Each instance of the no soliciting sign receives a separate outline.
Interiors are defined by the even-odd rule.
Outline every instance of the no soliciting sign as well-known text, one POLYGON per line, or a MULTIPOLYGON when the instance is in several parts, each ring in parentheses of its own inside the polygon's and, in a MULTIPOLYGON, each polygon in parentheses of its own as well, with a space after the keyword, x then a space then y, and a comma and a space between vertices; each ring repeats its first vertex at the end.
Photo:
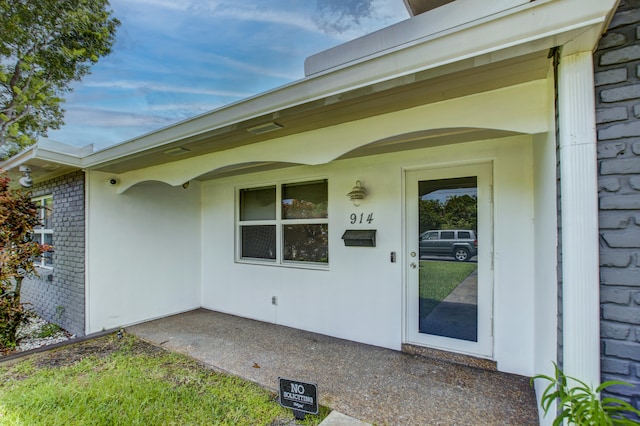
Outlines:
POLYGON ((297 381, 283 378, 279 378, 280 404, 284 407, 306 413, 314 414, 318 414, 317 388, 317 384, 297 381))

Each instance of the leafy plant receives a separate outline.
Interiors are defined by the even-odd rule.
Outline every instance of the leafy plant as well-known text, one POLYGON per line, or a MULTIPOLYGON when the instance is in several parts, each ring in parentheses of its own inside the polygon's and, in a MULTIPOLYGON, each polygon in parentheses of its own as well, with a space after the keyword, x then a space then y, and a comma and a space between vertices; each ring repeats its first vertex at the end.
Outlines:
POLYGON ((56 324, 51 323, 47 323, 47 324, 43 326, 39 332, 38 332, 36 337, 41 338, 46 338, 51 337, 64 330, 61 327, 56 324))
POLYGON ((58 323, 62 322, 66 309, 64 306, 60 305, 57 305, 55 309, 56 313, 55 316, 58 323))
POLYGON ((555 376, 553 377, 541 374, 534 376, 531 380, 531 385, 535 379, 544 379, 551 382, 542 394, 541 405, 546 415, 556 400, 559 405, 558 414, 553 423, 554 426, 562 425, 565 420, 570 424, 590 426, 611 425, 638 425, 639 423, 623 416, 627 414, 640 415, 640 411, 636 409, 625 401, 612 397, 601 398, 601 392, 612 385, 632 386, 631 384, 621 381, 608 381, 600 384, 595 390, 584 382, 570 376, 566 376, 554 362, 555 376))
POLYGON ((454 196, 449 198, 444 202, 437 199, 420 199, 419 206, 419 232, 436 229, 477 229, 477 197, 468 195, 454 196))
POLYGON ((16 335, 18 326, 26 321, 28 315, 21 303, 20 298, 21 287, 24 277, 36 272, 33 263, 33 259, 42 253, 42 248, 38 243, 31 241, 31 235, 35 226, 40 224, 36 205, 31 200, 29 193, 18 189, 9 188, 9 179, 5 176, 0 176, 0 351, 12 350, 16 345, 16 335))

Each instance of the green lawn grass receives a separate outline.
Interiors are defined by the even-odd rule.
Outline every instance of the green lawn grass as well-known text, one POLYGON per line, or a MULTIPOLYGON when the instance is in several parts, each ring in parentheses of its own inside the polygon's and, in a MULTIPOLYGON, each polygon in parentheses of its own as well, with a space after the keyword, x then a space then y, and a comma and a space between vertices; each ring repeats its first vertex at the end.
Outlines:
MULTIPOLYGON (((286 424, 294 418, 291 411, 280 406, 274 393, 239 378, 218 373, 184 356, 168 352, 140 341, 132 336, 126 335, 121 339, 110 336, 42 353, 7 367, 0 367, 0 425, 269 425, 286 424)), ((319 416, 308 416, 302 424, 316 425, 329 413, 323 407, 319 416)))
POLYGON ((427 261, 420 261, 420 279, 419 294, 421 301, 421 308, 420 313, 421 317, 425 317, 443 300, 468 276, 477 268, 477 264, 465 262, 435 261, 429 260, 427 261))

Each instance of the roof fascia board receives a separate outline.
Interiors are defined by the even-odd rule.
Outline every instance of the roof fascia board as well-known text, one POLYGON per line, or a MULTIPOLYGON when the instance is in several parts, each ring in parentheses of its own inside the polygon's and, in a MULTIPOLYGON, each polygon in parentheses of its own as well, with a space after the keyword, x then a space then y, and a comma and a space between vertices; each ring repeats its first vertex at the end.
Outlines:
MULTIPOLYGON (((88 168, 115 161, 122 157, 138 153, 210 131, 313 101, 337 95, 343 92, 476 57, 486 63, 500 57, 501 52, 509 51, 508 55, 521 55, 564 44, 595 27, 593 34, 602 34, 618 0, 537 0, 459 28, 441 32, 408 45, 351 63, 229 105, 146 135, 94 153, 85 158, 84 166, 88 168)), ((593 49, 598 40, 593 40, 593 49)))
POLYGON ((494 15, 503 14, 516 7, 527 3, 531 0, 495 0, 478 2, 477 0, 457 0, 431 11, 417 15, 412 18, 356 39, 318 53, 309 57, 305 61, 305 75, 310 76, 331 70, 370 57, 380 56, 388 52, 400 49, 405 45, 411 45, 434 37, 440 33, 453 31, 464 26, 468 26, 494 15))
POLYGON ((4 161, 0 163, 0 170, 9 171, 14 169, 24 164, 30 160, 36 157, 38 149, 37 150, 37 144, 26 149, 4 161))
POLYGON ((50 150, 65 154, 71 157, 77 157, 79 158, 84 157, 92 153, 94 148, 93 144, 88 145, 84 146, 77 146, 55 141, 47 138, 44 138, 39 140, 37 145, 42 149, 50 150))
POLYGON ((83 168, 84 160, 83 158, 79 156, 62 153, 53 149, 48 148, 44 147, 38 147, 35 158, 45 161, 49 161, 58 164, 79 168, 83 168))
MULTIPOLYGON (((451 46, 458 51, 454 55, 465 58, 462 50, 480 55, 489 51, 497 51, 505 47, 520 45, 525 45, 530 41, 547 39, 558 37, 552 47, 561 45, 576 37, 575 33, 561 38, 561 34, 581 28, 586 32, 590 28, 597 27, 599 37, 610 20, 619 0, 538 0, 498 12, 485 13, 483 17, 455 26, 440 27, 437 21, 425 20, 440 10, 429 12, 411 19, 410 22, 424 20, 417 28, 425 26, 436 27, 435 31, 385 49, 379 49, 371 54, 353 59, 313 75, 328 73, 344 68, 351 67, 412 48, 417 45, 426 45, 449 37, 462 36, 460 46, 451 46), (523 28, 518 28, 518 21, 528 26, 523 28), (471 38, 476 31, 481 38, 471 38)), ((321 57, 325 52, 344 50, 367 50, 367 43, 361 43, 369 37, 374 36, 378 37, 375 44, 380 44, 382 39, 390 39, 397 38, 393 35, 404 22, 395 25, 316 55, 321 57), (357 49, 347 49, 352 43, 357 49)), ((592 44, 588 49, 593 51, 598 39, 591 39, 592 44)), ((456 1, 441 8, 446 10, 462 0, 456 1)))
POLYGON ((42 139, 36 143, 26 148, 19 153, 3 162, 0 162, 0 168, 6 170, 10 170, 25 164, 34 159, 45 161, 49 161, 54 163, 68 166, 81 168, 83 164, 83 159, 93 152, 93 145, 89 145, 84 147, 78 147, 46 139, 42 139))

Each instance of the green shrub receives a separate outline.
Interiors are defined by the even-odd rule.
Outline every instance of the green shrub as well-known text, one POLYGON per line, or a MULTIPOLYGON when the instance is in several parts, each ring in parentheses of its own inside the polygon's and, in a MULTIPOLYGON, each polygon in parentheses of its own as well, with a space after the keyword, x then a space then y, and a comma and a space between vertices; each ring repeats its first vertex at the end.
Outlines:
POLYGON ((631 386, 631 384, 621 381, 607 381, 598 386, 595 390, 583 382, 570 376, 566 376, 554 362, 555 377, 540 374, 533 377, 530 384, 536 379, 544 379, 551 382, 543 393, 541 400, 541 406, 547 415, 554 401, 558 401, 558 414, 553 423, 554 426, 562 425, 565 420, 569 424, 589 426, 612 425, 638 425, 638 422, 625 417, 625 414, 640 415, 640 411, 636 409, 625 401, 612 397, 601 398, 600 393, 607 388, 614 385, 631 386))
POLYGON ((46 338, 51 337, 60 332, 63 330, 61 327, 56 324, 50 323, 46 323, 40 330, 35 337, 40 338, 46 338))
POLYGON ((11 291, 9 290, 0 282, 0 352, 10 351, 16 348, 17 340, 17 330, 20 325, 28 321, 28 313, 21 304, 19 299, 15 297, 11 291))
POLYGON ((31 239, 34 227, 40 224, 38 210, 29 193, 20 189, 14 189, 9 186, 9 177, 0 174, 0 351, 9 351, 15 348, 17 327, 27 320, 27 313, 20 301, 20 295, 22 282, 25 277, 36 273, 32 260, 42 253, 43 248, 31 239))

